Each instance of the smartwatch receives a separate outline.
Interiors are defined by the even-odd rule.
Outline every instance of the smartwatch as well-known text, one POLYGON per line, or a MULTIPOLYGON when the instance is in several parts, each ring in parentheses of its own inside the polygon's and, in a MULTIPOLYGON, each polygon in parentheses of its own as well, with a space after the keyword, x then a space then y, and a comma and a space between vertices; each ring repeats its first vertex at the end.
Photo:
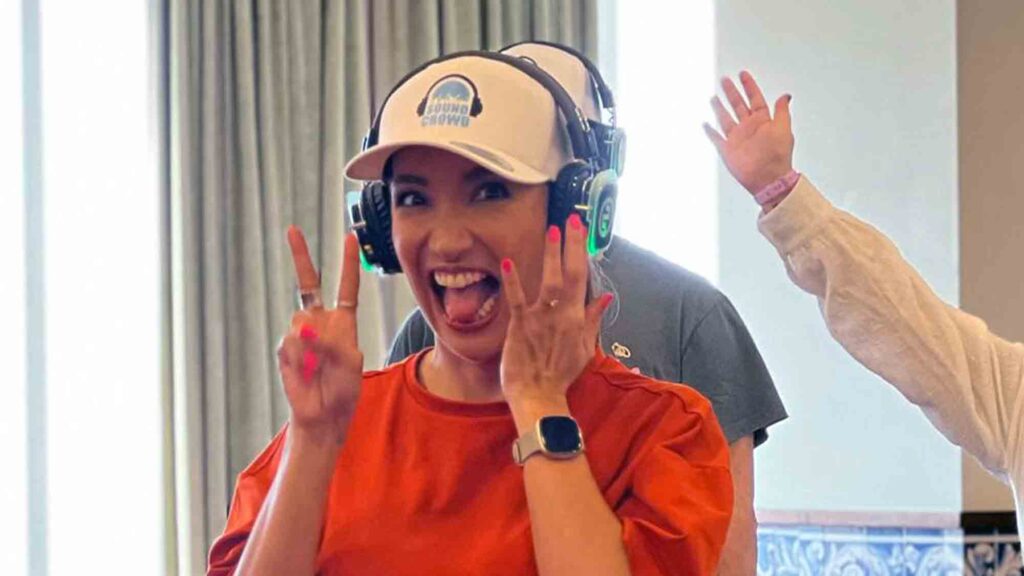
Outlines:
POLYGON ((539 419, 533 428, 525 433, 513 443, 513 457, 516 464, 523 466, 528 458, 538 453, 552 459, 564 460, 573 458, 585 450, 582 435, 578 424, 571 416, 558 416, 546 416, 539 419))

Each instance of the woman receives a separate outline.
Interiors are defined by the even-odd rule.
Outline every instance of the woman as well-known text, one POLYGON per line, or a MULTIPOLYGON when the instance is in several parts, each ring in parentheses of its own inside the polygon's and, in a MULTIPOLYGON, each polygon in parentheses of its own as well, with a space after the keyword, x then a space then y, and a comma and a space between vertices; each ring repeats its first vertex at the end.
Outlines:
POLYGON ((704 126, 730 172, 764 207, 758 227, 779 252, 794 283, 817 297, 830 332, 857 360, 895 386, 908 400, 921 407, 929 419, 947 438, 976 457, 981 464, 1014 488, 1018 526, 1024 526, 1024 506, 1021 492, 1024 481, 1024 396, 1021 382, 1024 377, 1024 344, 1008 342, 991 333, 983 321, 942 302, 885 236, 857 218, 832 206, 805 177, 799 176, 792 168, 794 138, 791 130, 788 95, 777 100, 773 119, 763 95, 749 72, 739 75, 746 99, 728 78, 722 82, 732 114, 717 97, 711 101, 722 133, 704 126))
POLYGON ((548 88, 513 64, 476 54, 434 61, 403 81, 385 102, 372 145, 346 167, 349 178, 387 181, 394 253, 437 337, 437 346, 381 371, 364 373, 356 336, 359 244, 348 237, 336 309, 325 310, 317 302, 318 277, 297 229, 288 231, 300 287, 311 307, 296 314, 279 350, 279 368, 292 411, 287 426, 239 478, 227 527, 210 552, 209 574, 284 574, 707 574, 715 570, 733 506, 727 447, 708 402, 690 389, 633 374, 596 348, 600 317, 612 299, 606 295, 588 300, 587 230, 575 212, 564 227, 548 226, 549 186, 577 156, 566 147, 562 121, 548 88))

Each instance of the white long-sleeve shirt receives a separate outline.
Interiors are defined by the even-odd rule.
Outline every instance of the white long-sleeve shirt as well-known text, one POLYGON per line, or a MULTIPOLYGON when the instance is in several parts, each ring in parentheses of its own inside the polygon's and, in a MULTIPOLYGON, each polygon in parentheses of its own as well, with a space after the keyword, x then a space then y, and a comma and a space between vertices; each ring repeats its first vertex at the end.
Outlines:
POLYGON ((943 302, 901 255, 895 245, 874 227, 831 205, 804 176, 782 202, 758 220, 759 229, 777 249, 793 282, 816 297, 830 333, 854 358, 897 388, 906 398, 918 406, 945 437, 973 455, 989 471, 1012 486, 1015 496, 1018 527, 1024 530, 1024 393, 1024 344, 1011 343, 991 333, 983 321, 943 302))

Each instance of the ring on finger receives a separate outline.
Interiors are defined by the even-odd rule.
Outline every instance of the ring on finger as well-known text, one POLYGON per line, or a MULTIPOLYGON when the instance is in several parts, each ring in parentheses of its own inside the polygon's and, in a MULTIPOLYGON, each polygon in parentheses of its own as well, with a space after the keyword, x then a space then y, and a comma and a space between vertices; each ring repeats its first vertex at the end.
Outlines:
POLYGON ((322 308, 322 303, 321 292, 319 288, 315 288, 311 289, 298 289, 298 303, 301 310, 307 310, 315 308, 322 308))
POLYGON ((354 309, 357 307, 357 303, 353 301, 347 300, 339 300, 335 303, 337 308, 343 308, 354 309))
POLYGON ((559 300, 557 299, 552 299, 546 304, 551 308, 555 308, 559 304, 559 300))

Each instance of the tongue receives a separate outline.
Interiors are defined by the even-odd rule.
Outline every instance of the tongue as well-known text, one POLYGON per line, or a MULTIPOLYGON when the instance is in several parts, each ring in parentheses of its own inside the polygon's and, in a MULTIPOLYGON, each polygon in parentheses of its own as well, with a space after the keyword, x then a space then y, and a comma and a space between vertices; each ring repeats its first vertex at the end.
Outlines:
POLYGON ((479 282, 464 288, 447 288, 444 293, 444 303, 445 311, 450 321, 457 323, 473 323, 476 319, 476 313, 489 295, 490 291, 485 288, 483 282, 479 282))

